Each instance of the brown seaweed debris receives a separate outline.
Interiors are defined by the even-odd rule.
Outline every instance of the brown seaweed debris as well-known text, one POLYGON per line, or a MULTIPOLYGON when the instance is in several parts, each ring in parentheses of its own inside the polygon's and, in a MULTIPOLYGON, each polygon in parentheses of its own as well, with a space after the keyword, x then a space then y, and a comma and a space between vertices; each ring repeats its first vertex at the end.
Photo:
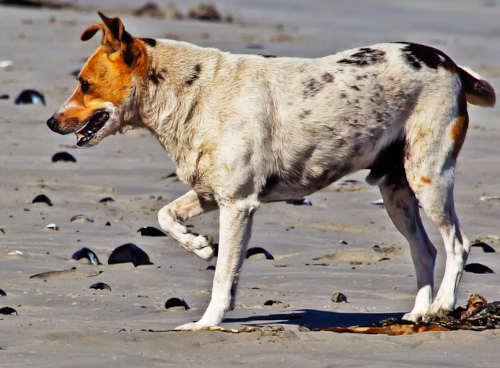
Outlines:
POLYGON ((315 331, 326 331, 344 333, 380 334, 395 335, 407 335, 421 332, 440 331, 466 330, 481 331, 488 329, 493 329, 500 328, 500 301, 490 303, 483 297, 477 294, 469 295, 468 302, 466 308, 458 307, 447 315, 434 317, 428 321, 415 323, 397 318, 391 318, 366 326, 338 327, 331 327, 323 329, 311 329, 315 331))

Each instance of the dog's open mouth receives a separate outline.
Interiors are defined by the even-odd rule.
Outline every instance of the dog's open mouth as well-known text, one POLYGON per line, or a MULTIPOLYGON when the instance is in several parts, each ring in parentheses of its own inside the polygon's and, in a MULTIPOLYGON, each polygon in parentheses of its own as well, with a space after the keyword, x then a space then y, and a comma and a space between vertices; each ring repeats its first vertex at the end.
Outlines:
POLYGON ((110 115, 105 111, 101 110, 96 112, 89 118, 87 123, 78 131, 76 132, 77 140, 77 145, 82 146, 89 142, 94 136, 105 124, 108 120, 110 115))

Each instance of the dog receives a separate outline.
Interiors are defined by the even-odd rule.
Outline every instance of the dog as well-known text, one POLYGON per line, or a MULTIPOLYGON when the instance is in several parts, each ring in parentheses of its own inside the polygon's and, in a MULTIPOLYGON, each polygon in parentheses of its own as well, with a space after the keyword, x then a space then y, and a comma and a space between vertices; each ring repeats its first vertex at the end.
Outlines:
POLYGON ((244 252, 250 239, 253 215, 262 203, 300 198, 323 188, 347 174, 368 168, 367 183, 379 186, 389 216, 409 244, 417 275, 417 292, 413 309, 403 317, 411 321, 418 321, 453 310, 458 286, 471 245, 461 230, 454 206, 453 193, 456 161, 465 138, 468 126, 467 102, 483 106, 495 106, 495 92, 490 84, 472 71, 455 64, 446 54, 432 47, 406 42, 384 43, 344 51, 334 55, 313 59, 230 54, 213 48, 202 48, 188 43, 161 39, 137 38, 127 32, 119 18, 109 18, 99 12, 102 23, 90 26, 80 37, 85 42, 101 30, 102 43, 81 70, 76 91, 47 122, 50 129, 61 134, 75 133, 78 146, 94 146, 108 135, 138 127, 146 127, 157 137, 176 163, 178 177, 192 187, 190 191, 161 209, 158 214, 159 225, 189 251, 209 260, 214 252, 210 237, 191 233, 183 223, 190 218, 215 209, 220 209, 219 247, 211 300, 200 320, 177 327, 181 330, 199 330, 220 324, 225 312, 233 307, 244 252), (426 233, 420 217, 420 206, 441 234, 446 252, 446 269, 438 293, 433 295, 436 250, 426 233))

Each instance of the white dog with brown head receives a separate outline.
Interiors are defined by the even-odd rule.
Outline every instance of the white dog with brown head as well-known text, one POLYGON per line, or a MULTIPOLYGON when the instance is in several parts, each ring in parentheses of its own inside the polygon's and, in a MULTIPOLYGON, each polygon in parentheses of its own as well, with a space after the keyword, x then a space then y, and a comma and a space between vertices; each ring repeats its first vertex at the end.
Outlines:
POLYGON ((211 302, 200 320, 178 328, 193 330, 218 325, 233 304, 244 252, 250 238, 253 215, 261 203, 298 198, 323 188, 344 175, 362 169, 371 169, 367 181, 380 187, 389 216, 409 242, 417 276, 417 293, 414 308, 404 317, 413 321, 452 310, 456 301, 456 291, 471 245, 461 231, 454 207, 453 194, 456 161, 468 128, 467 102, 487 106, 495 105, 495 95, 492 87, 478 76, 455 64, 447 55, 431 47, 409 43, 386 43, 355 49, 316 59, 236 55, 172 40, 134 38, 126 31, 118 18, 110 19, 99 13, 104 23, 91 26, 82 35, 82 40, 89 40, 98 30, 103 32, 102 44, 88 60, 79 75, 79 84, 75 92, 47 122, 51 129, 61 134, 76 133, 78 146, 95 145, 106 136, 132 127, 143 126, 149 128, 168 151, 177 165, 177 175, 194 189, 158 211, 159 224, 185 247, 206 260, 213 256, 210 237, 192 234, 181 222, 209 210, 220 208, 219 249, 211 302), (445 274, 437 295, 433 299, 433 274, 436 251, 425 231, 419 215, 419 204, 442 235, 447 257, 445 274))

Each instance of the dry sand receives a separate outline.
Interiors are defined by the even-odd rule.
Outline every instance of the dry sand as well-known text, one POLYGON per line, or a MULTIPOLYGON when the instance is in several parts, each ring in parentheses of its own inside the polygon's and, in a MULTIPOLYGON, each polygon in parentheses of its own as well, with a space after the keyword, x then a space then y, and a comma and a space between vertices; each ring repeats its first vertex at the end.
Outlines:
MULTIPOLYGON (((0 70, 0 93, 10 94, 10 100, 0 100, 0 226, 5 233, 0 232, 0 286, 8 295, 0 297, 0 305, 16 308, 18 315, 0 316, 0 367, 183 366, 254 366, 299 367, 360 366, 385 367, 450 366, 498 367, 499 331, 474 332, 468 331, 429 333, 400 337, 340 334, 308 331, 298 326, 322 327, 364 324, 410 310, 415 292, 415 274, 404 238, 395 230, 384 210, 369 203, 379 198, 377 189, 364 184, 352 186, 334 185, 309 197, 313 206, 296 206, 282 203, 263 206, 256 217, 251 246, 262 246, 275 255, 276 260, 250 260, 244 264, 237 309, 227 314, 223 327, 258 325, 284 326, 284 330, 233 335, 219 332, 157 332, 200 317, 209 300, 212 273, 205 262, 185 252, 170 238, 139 237, 135 231, 143 225, 156 225, 156 210, 189 189, 183 184, 164 178, 175 170, 167 154, 146 130, 109 138, 93 149, 73 150, 65 146, 74 144, 74 138, 51 134, 44 122, 73 90, 76 82, 70 73, 81 66, 98 41, 79 42, 80 31, 98 20, 94 12, 84 11, 17 8, 0 6, 0 60, 13 60, 14 67, 0 70), (112 248, 133 241, 149 253, 153 266, 106 265, 96 266, 70 261, 72 253, 82 246, 91 247, 105 264, 112 248), (13 98, 24 88, 36 88, 44 94, 48 105, 14 105, 13 98), (28 278, 35 273, 77 267, 77 272, 46 280, 28 278), (182 297, 190 304, 191 310, 164 310, 164 302, 171 297, 182 297), (51 155, 64 149, 76 156, 77 163, 51 163, 51 155), (41 192, 52 198, 53 207, 30 203, 41 192), (337 290, 347 295, 348 303, 334 304, 329 299, 337 290), (94 223, 70 223, 71 216, 82 213, 93 219, 94 223), (90 284, 100 281, 110 284, 113 290, 89 290, 90 284), (105 206, 97 201, 111 195, 116 201, 105 206), (49 222, 59 225, 59 231, 42 230, 49 222), (273 306, 262 305, 269 299, 284 302, 273 306), (386 254, 374 251, 374 244, 386 249, 386 254), (98 276, 87 277, 97 270, 103 271, 98 276), (7 255, 18 249, 23 255, 7 255)), ((112 10, 136 7, 136 2, 112 1, 101 7, 121 16, 128 30, 134 35, 175 38, 238 52, 304 56, 318 56, 379 41, 408 40, 431 44, 441 48, 461 64, 468 65, 484 75, 500 91, 499 1, 423 1, 410 3, 397 1, 300 1, 225 1, 218 2, 219 10, 236 18, 234 24, 166 20, 128 15, 112 10)), ((497 119, 500 107, 486 109, 470 108, 471 128, 459 161, 456 189, 457 208, 463 227, 471 239, 483 238, 500 252, 500 200, 480 201, 481 196, 500 196, 500 126, 497 119)), ((485 253, 474 247, 470 260, 492 267, 494 274, 465 274, 457 302, 463 306, 469 293, 480 293, 491 301, 500 299, 500 253, 485 253)), ((217 212, 191 221, 199 232, 217 234, 217 212)), ((442 255, 440 237, 428 224, 429 231, 442 255)), ((93 6, 101 2, 89 0, 76 3, 93 6)), ((366 173, 357 173, 349 178, 363 180, 366 173)), ((441 256, 437 272, 438 281, 443 269, 441 256)), ((185 12, 191 2, 183 2, 179 9, 185 12)))

